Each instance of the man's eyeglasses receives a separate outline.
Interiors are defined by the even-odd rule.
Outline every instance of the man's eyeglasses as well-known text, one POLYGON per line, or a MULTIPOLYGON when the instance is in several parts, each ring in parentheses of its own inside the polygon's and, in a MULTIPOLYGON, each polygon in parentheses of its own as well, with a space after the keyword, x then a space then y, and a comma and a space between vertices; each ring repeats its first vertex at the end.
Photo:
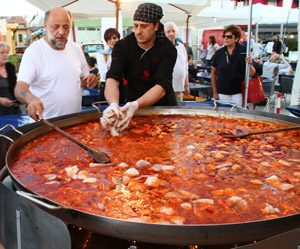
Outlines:
POLYGON ((223 39, 228 38, 228 39, 232 39, 233 37, 233 35, 223 35, 223 37, 222 35, 223 39))

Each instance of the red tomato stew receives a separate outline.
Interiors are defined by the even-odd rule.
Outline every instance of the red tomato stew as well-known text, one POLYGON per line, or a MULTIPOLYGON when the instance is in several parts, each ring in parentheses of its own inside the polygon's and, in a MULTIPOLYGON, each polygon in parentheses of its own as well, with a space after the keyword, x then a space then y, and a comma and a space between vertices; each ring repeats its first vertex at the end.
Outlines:
POLYGON ((234 140, 222 137, 221 133, 234 133, 283 127, 279 124, 243 119, 231 119, 219 117, 176 115, 165 116, 144 116, 134 117, 131 127, 119 137, 113 137, 103 130, 98 122, 91 122, 68 128, 66 131, 95 150, 103 150, 111 156, 113 163, 107 166, 94 163, 85 151, 56 132, 52 132, 33 141, 20 150, 11 168, 14 175, 26 188, 63 206, 93 214, 140 222, 174 224, 220 224, 252 221, 268 219, 299 213, 300 207, 300 131, 290 131, 259 135, 234 140))

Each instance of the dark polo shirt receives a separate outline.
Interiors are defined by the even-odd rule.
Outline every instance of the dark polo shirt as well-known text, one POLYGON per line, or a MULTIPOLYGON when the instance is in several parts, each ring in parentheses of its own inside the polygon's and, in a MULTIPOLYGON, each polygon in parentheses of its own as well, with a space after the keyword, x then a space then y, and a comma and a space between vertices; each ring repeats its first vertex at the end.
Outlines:
POLYGON ((212 67, 217 68, 217 89, 219 94, 224 94, 229 95, 241 93, 241 84, 243 80, 244 82, 245 76, 245 69, 246 65, 245 61, 246 55, 246 48, 240 44, 238 42, 231 56, 228 52, 226 46, 222 47, 218 50, 217 50, 212 59, 212 67))
POLYGON ((160 105, 164 106, 169 105, 177 105, 175 94, 172 85, 172 75, 177 56, 177 51, 174 45, 165 37, 161 39, 156 39, 154 45, 147 51, 138 46, 137 41, 133 33, 117 43, 114 47, 112 54, 112 60, 111 67, 106 76, 106 78, 112 78, 122 83, 122 78, 127 79, 127 91, 126 102, 136 100, 157 84, 165 89, 166 93, 155 105, 160 105))

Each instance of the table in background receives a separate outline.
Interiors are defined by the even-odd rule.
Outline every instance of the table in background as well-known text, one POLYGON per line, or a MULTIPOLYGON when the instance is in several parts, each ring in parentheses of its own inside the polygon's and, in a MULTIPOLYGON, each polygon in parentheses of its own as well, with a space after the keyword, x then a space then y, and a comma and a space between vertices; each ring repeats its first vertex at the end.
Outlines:
POLYGON ((202 91, 204 91, 207 99, 208 97, 209 99, 209 89, 213 88, 212 87, 211 85, 201 84, 193 83, 189 83, 189 87, 191 94, 192 95, 200 97, 202 91), (192 94, 192 93, 196 93, 197 94, 192 94))

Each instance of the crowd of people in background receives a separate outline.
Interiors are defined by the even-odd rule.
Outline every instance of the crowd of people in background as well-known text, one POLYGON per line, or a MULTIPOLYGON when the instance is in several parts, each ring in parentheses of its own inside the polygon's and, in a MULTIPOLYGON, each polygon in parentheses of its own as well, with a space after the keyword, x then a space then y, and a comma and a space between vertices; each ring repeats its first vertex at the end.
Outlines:
POLYGON ((71 14, 62 8, 55 8, 47 12, 45 16, 45 36, 28 47, 23 57, 17 79, 14 67, 8 61, 8 46, 4 43, 0 43, 0 115, 20 113, 19 103, 26 104, 28 114, 35 120, 54 117, 80 111, 82 95, 81 91, 82 87, 94 87, 98 89, 100 101, 107 101, 109 107, 103 112, 102 125, 109 130, 113 127, 117 133, 127 127, 131 118, 137 109, 153 105, 176 105, 177 101, 182 101, 184 95, 189 94, 189 83, 199 83, 198 71, 196 67, 196 61, 206 67, 211 67, 211 74, 206 76, 211 78, 213 90, 213 98, 232 102, 241 107, 242 103, 241 83, 244 79, 246 64, 249 63, 250 75, 261 75, 267 79, 272 79, 275 66, 279 69, 279 73, 288 73, 292 70, 290 65, 283 55, 287 48, 279 35, 275 35, 273 41, 264 46, 262 39, 251 36, 250 41, 250 56, 246 58, 247 36, 242 40, 242 31, 238 26, 230 25, 224 29, 222 44, 218 43, 215 36, 211 35, 201 48, 199 57, 193 51, 191 46, 184 44, 178 35, 177 25, 173 22, 168 22, 163 25, 160 21, 163 15, 163 10, 158 5, 147 3, 138 6, 134 16, 134 33, 122 39, 120 33, 114 28, 107 29, 103 35, 107 46, 97 54, 96 58, 82 52, 81 48, 76 44, 68 40, 72 19, 71 14), (120 121, 120 112, 127 113, 120 121))

